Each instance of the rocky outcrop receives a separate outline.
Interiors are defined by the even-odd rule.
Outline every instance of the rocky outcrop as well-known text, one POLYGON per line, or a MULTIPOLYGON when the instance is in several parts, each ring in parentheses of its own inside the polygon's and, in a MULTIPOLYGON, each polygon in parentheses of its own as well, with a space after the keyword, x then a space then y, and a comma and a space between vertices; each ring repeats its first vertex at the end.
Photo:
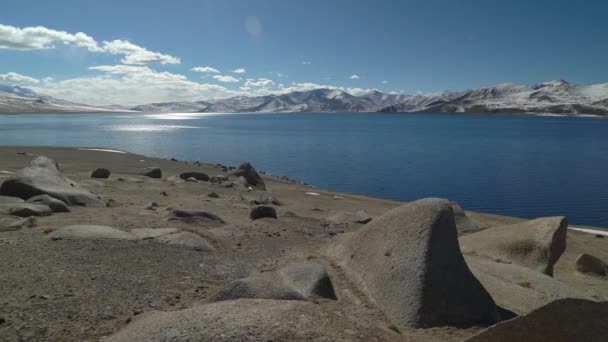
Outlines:
POLYGON ((215 294, 208 298, 205 302, 208 303, 246 298, 268 299, 283 300, 305 300, 305 298, 299 293, 274 282, 266 279, 258 278, 246 278, 237 280, 215 294))
POLYGON ((104 168, 98 168, 93 171, 91 175, 91 178, 107 179, 110 175, 112 173, 108 170, 104 168))
POLYGON ((510 225, 491 228, 475 233, 460 237, 461 250, 465 254, 475 255, 509 263, 515 263, 548 275, 553 276, 553 267, 566 248, 567 220, 562 216, 542 218, 510 225))
POLYGON ((251 220, 255 220, 263 218, 272 218, 277 219, 277 215, 276 211, 273 207, 267 206, 256 206, 250 210, 250 215, 249 215, 251 220))
POLYGON ((448 201, 440 199, 423 199, 400 206, 388 212, 354 232, 342 235, 325 249, 325 253, 336 261, 360 286, 367 294, 394 323, 403 327, 416 327, 490 325, 499 320, 497 308, 492 298, 469 269, 459 249, 453 211, 448 201))
POLYGON ((286 286, 296 291, 306 298, 320 298, 337 299, 330 276, 324 266, 320 263, 307 261, 289 264, 279 269, 277 273, 286 286))
POLYGON ((239 177, 243 177, 246 181, 246 185, 259 190, 266 190, 265 184, 263 180, 254 167, 248 162, 245 162, 241 164, 240 163, 239 167, 230 173, 231 176, 239 177))
POLYGON ((579 255, 576 261, 576 270, 581 273, 600 277, 604 277, 608 275, 608 264, 600 259, 588 254, 584 253, 579 255))
POLYGON ((29 203, 37 204, 46 206, 50 208, 52 212, 56 213, 63 212, 70 212, 70 210, 66 203, 58 199, 52 197, 48 195, 39 195, 31 198, 26 201, 29 203))
POLYGON ((7 213, 11 215, 25 218, 33 216, 48 216, 52 214, 52 210, 48 206, 39 204, 23 203, 15 203, 17 204, 9 205, 7 213))
POLYGON ((16 175, 4 181, 0 187, 0 195, 18 197, 25 200, 35 196, 45 194, 58 199, 71 206, 89 206, 104 207, 105 203, 97 196, 62 175, 59 170, 56 162, 49 158, 40 156, 34 159, 29 166, 23 169, 16 175))
POLYGON ((198 181, 208 181, 211 179, 210 178, 207 174, 200 172, 187 172, 179 175, 179 177, 183 180, 188 180, 189 178, 193 178, 198 181))
POLYGON ((608 303, 599 303, 577 299, 563 299, 548 304, 525 315, 493 326, 466 340, 466 342, 502 342, 521 341, 534 342, 557 341, 604 341, 608 335, 608 324, 605 323, 608 316, 608 303))
POLYGON ((140 175, 146 176, 151 178, 160 179, 162 176, 162 172, 161 168, 157 167, 147 167, 140 171, 140 175))
POLYGON ((456 202, 451 201, 450 204, 454 213, 455 221, 457 229, 460 234, 464 233, 468 233, 476 231, 480 229, 467 215, 464 209, 456 202))

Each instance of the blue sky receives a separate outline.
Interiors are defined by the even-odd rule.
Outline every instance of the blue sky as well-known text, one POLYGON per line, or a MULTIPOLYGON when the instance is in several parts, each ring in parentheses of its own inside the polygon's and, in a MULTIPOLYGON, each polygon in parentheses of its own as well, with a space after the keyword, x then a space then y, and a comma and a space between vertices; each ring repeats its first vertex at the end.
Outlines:
POLYGON ((0 17, 0 82, 28 86, 38 91, 72 100, 99 104, 201 99, 246 94, 260 94, 333 85, 357 94, 372 89, 410 93, 466 89, 506 82, 530 84, 561 78, 579 84, 608 82, 608 1, 498 1, 434 0, 420 1, 271 0, 163 1, 28 1, 2 0, 0 17), (196 67, 211 67, 219 72, 195 72, 196 67), (245 73, 233 73, 238 69, 245 69, 245 73))

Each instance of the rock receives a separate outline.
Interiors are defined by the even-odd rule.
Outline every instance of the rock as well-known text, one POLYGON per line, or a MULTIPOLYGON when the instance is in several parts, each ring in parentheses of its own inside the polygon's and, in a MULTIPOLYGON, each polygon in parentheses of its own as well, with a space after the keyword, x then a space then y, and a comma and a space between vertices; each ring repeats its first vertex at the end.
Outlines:
POLYGON ((131 234, 140 239, 151 239, 179 232, 180 230, 176 228, 135 228, 130 231, 131 234))
POLYGON ((189 232, 177 232, 179 233, 168 234, 162 235, 155 239, 159 242, 174 245, 189 247, 202 251, 210 251, 214 250, 207 240, 199 235, 189 232))
POLYGON ((360 210, 356 212, 336 211, 331 211, 327 218, 327 221, 337 224, 354 223, 359 223, 364 224, 368 223, 372 220, 371 216, 364 211, 360 210))
POLYGON ((152 202, 147 204, 142 208, 149 210, 155 210, 159 207, 158 203, 154 202, 152 202))
POLYGON ((168 219, 169 221, 178 220, 186 222, 207 221, 215 223, 226 223, 219 217, 211 213, 203 211, 190 210, 174 209, 171 213, 168 219))
POLYGON ((88 225, 75 225, 71 226, 66 226, 58 229, 50 233, 48 237, 52 239, 63 239, 84 240, 107 239, 129 240, 136 239, 134 235, 108 226, 88 225))
POLYGON ((188 178, 184 181, 189 182, 193 182, 197 183, 199 182, 196 178, 192 177, 188 178))
POLYGON ((209 176, 204 173, 198 172, 187 172, 179 175, 179 177, 183 180, 188 180, 189 178, 193 178, 198 181, 208 181, 210 180, 209 176))
POLYGON ((220 197, 217 193, 213 192, 208 194, 207 193, 207 197, 212 198, 218 198, 220 197))
POLYGON ((204 301, 208 303, 246 298, 285 300, 306 300, 303 296, 297 292, 283 287, 282 284, 277 285, 271 281, 259 278, 246 278, 235 281, 204 301))
POLYGON ((39 195, 31 198, 27 200, 27 202, 37 204, 44 205, 50 208, 52 212, 56 213, 61 212, 71 212, 67 205, 62 201, 58 199, 51 197, 48 195, 39 195))
POLYGON ((608 264, 598 258, 588 254, 584 253, 577 257, 576 264, 576 270, 581 273, 597 276, 604 277, 608 274, 608 264))
POLYGON ((105 203, 97 196, 70 180, 66 178, 60 173, 56 162, 51 159, 44 157, 38 157, 31 161, 30 166, 23 169, 16 175, 4 181, 0 187, 0 195, 18 197, 24 200, 39 195, 45 194, 58 199, 69 205, 105 207, 105 203))
POLYGON ((255 220, 263 218, 272 218, 277 219, 277 216, 276 211, 273 207, 267 206, 257 206, 253 208, 252 208, 250 212, 250 219, 255 220))
POLYGON ((403 327, 417 327, 490 325, 499 320, 498 310, 491 296, 470 271, 459 249, 453 212, 448 201, 440 199, 422 199, 393 209, 352 233, 342 234, 325 248, 325 253, 346 271, 372 299, 394 324, 403 327))
POLYGON ((238 177, 242 177, 246 180, 247 186, 250 186, 259 190, 266 190, 266 187, 264 181, 252 165, 247 162, 243 162, 245 163, 240 164, 238 168, 231 172, 230 175, 238 177))
POLYGON ((452 208, 454 215, 457 229, 459 233, 464 233, 476 231, 480 229, 473 221, 469 218, 464 210, 457 202, 451 201, 450 204, 452 208))
POLYGON ((497 305, 520 315, 526 314, 542 306, 559 299, 567 298, 594 299, 585 292, 570 286, 547 275, 516 264, 507 264, 476 256, 466 255, 465 260, 473 273, 491 295, 497 305))
POLYGON ((534 342, 557 341, 604 341, 608 335, 608 324, 605 323, 608 316, 608 303, 598 303, 590 301, 577 299, 562 299, 546 305, 524 316, 503 322, 489 328, 466 340, 466 342, 502 342, 521 341, 534 342))
POLYGON ((223 175, 215 175, 210 178, 210 182, 213 183, 219 183, 228 181, 229 179, 227 176, 223 175))
POLYGON ((9 205, 7 213, 11 215, 25 218, 33 216, 48 216, 52 214, 52 210, 48 206, 44 205, 27 203, 16 203, 18 204, 9 205))
POLYGON ((22 203, 26 202, 22 199, 17 197, 4 196, 0 196, 0 205, 9 204, 22 203))
POLYGON ((140 175, 146 176, 152 178, 158 179, 162 178, 162 172, 160 168, 158 167, 146 167, 146 168, 141 171, 140 170, 140 175))
POLYGON ((281 268, 278 272, 284 284, 295 291, 299 293, 306 298, 326 298, 336 300, 336 295, 330 277, 325 268, 322 264, 315 262, 301 262, 290 264, 281 268))
POLYGON ((245 197, 244 199, 248 201, 250 204, 259 205, 268 205, 270 204, 280 206, 281 202, 275 197, 264 193, 261 193, 254 197, 245 197))
POLYGON ((25 228, 34 228, 37 224, 36 217, 31 216, 31 217, 21 219, 17 220, 7 219, 0 219, 0 232, 11 231, 19 230, 25 228))
POLYGON ((240 299, 193 306, 188 309, 176 311, 161 311, 147 312, 137 316, 132 322, 103 341, 110 342, 177 341, 252 342, 282 342, 311 341, 319 342, 376 341, 396 342, 405 339, 396 333, 376 323, 361 319, 355 315, 351 316, 347 309, 328 307, 305 301, 291 300, 240 299), (357 336, 348 335, 345 331, 356 332, 357 336))
POLYGON ((91 175, 91 178, 96 178, 105 179, 109 178, 109 177, 111 173, 110 171, 104 168, 98 168, 93 171, 91 175))
POLYGON ((553 267, 566 248, 567 219, 561 217, 547 217, 504 226, 495 227, 460 237, 460 244, 463 254, 476 255, 504 262, 512 262, 551 276, 553 275, 553 267))

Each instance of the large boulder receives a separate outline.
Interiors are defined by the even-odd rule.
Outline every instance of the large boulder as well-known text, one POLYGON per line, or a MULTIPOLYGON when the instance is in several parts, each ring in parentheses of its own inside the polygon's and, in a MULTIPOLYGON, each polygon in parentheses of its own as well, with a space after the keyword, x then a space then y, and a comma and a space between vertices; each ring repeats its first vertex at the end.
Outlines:
POLYGON ((511 311, 519 315, 523 315, 556 300, 567 298, 593 299, 592 295, 583 289, 569 285, 547 275, 516 264, 500 262, 496 262, 487 258, 470 255, 465 255, 466 262, 473 273, 491 295, 498 306, 511 311))
POLYGON ((254 167, 248 162, 243 162, 240 166, 229 174, 232 176, 239 177, 243 177, 248 185, 259 190, 266 190, 265 184, 263 180, 254 167))
POLYGON ((581 273, 601 277, 605 277, 608 273, 608 264, 600 259, 588 254, 584 253, 579 255, 576 261, 576 270, 581 273))
POLYGON ((162 176, 162 172, 161 168, 157 167, 147 167, 140 171, 140 175, 146 176, 151 178, 160 179, 162 176))
POLYGON ((328 341, 345 342, 353 341, 388 342, 404 341, 404 337, 376 321, 363 319, 349 311, 350 307, 345 308, 339 305, 325 306, 310 302, 293 300, 240 299, 193 306, 192 308, 175 311, 157 311, 141 314, 115 334, 107 337, 104 341, 113 342, 176 341, 253 342, 283 341, 288 342, 307 341, 330 342, 328 341))
POLYGON ((52 214, 52 210, 48 206, 39 204, 25 203, 17 203, 7 206, 3 206, 6 213, 10 215, 27 218, 27 217, 38 216, 48 216, 52 214))
POLYGON ((491 228, 475 233, 460 237, 461 250, 464 254, 480 256, 503 262, 518 264, 548 275, 553 276, 553 267, 566 248, 566 234, 568 225, 565 217, 549 217, 508 225, 491 228))
POLYGON ((69 205, 104 207, 105 203, 97 196, 62 175, 59 170, 56 162, 49 158, 40 156, 34 159, 29 166, 23 169, 16 175, 4 181, 0 187, 0 195, 18 197, 25 200, 35 196, 45 194, 58 199, 69 205))
POLYGON ((285 285, 301 294, 304 298, 322 298, 337 299, 330 276, 322 264, 315 262, 308 261, 304 262, 292 263, 285 266, 278 270, 278 274, 285 285))
POLYGON ((90 225, 74 225, 72 226, 66 226, 58 229, 50 233, 48 236, 52 239, 91 240, 103 239, 130 240, 137 239, 137 237, 127 232, 114 228, 106 226, 90 225))
POLYGON ((210 177, 206 174, 201 172, 187 172, 179 175, 179 177, 183 180, 187 180, 191 178, 193 178, 198 181, 209 181, 210 177))
POLYGON ((551 303, 539 308, 524 316, 503 322, 489 328, 466 340, 466 342, 507 342, 516 341, 539 342, 551 341, 558 342, 583 341, 605 341, 608 334, 608 325, 605 320, 608 315, 608 302, 598 303, 590 301, 577 299, 562 299, 551 303))
POLYGON ((93 171, 91 175, 91 178, 107 179, 110 175, 112 173, 108 170, 104 168, 98 168, 93 171))
POLYGON ((333 258, 386 314, 393 323, 403 327, 417 327, 490 325, 499 320, 498 310, 491 296, 470 271, 459 249, 453 211, 447 200, 439 199, 422 199, 393 209, 364 226, 357 231, 340 236, 325 249, 329 257, 333 258))
POLYGON ((27 200, 27 202, 37 204, 44 205, 50 208, 54 213, 61 212, 70 212, 70 210, 66 203, 60 200, 45 194, 46 195, 41 195, 35 196, 27 200))
POLYGON ((368 213, 363 210, 360 210, 356 212, 340 211, 331 211, 327 217, 327 221, 337 224, 357 223, 364 224, 369 223, 372 219, 368 213))
POLYGON ((171 213, 168 218, 169 221, 181 221, 189 223, 193 223, 203 221, 220 224, 224 222, 220 217, 214 214, 205 211, 191 210, 178 209, 174 209, 171 213))
POLYGON ((258 278, 244 278, 234 282, 205 300, 206 303, 239 299, 244 298, 270 299, 281 300, 305 300, 305 298, 299 293, 274 282, 266 279, 258 278))
POLYGON ((267 206, 262 206, 264 205, 260 206, 257 206, 251 209, 250 212, 250 218, 251 220, 255 220, 263 218, 272 218, 277 219, 277 215, 276 211, 273 207, 267 206))

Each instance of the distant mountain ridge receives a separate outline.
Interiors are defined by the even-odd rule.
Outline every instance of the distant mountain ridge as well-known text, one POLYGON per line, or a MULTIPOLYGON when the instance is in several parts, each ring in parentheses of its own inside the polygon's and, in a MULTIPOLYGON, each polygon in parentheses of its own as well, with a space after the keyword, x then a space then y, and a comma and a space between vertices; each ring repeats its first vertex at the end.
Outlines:
POLYGON ((132 110, 124 109, 115 109, 110 107, 94 106, 86 105, 58 99, 48 96, 40 95, 29 89, 16 86, 12 86, 0 85, 0 114, 28 114, 51 113, 96 113, 119 112, 129 112, 132 110))
POLYGON ((529 86, 507 83, 463 91, 449 91, 433 94, 411 95, 391 93, 387 94, 374 90, 362 95, 356 96, 339 89, 318 89, 260 96, 238 96, 230 98, 191 102, 170 102, 145 104, 133 107, 121 106, 111 106, 105 107, 84 105, 39 95, 28 89, 15 86, 0 86, 0 113, 126 112, 157 113, 177 112, 242 113, 346 112, 419 113, 470 113, 491 114, 495 113, 528 114, 595 115, 608 117, 608 83, 589 85, 574 85, 562 80, 556 80, 529 86))

